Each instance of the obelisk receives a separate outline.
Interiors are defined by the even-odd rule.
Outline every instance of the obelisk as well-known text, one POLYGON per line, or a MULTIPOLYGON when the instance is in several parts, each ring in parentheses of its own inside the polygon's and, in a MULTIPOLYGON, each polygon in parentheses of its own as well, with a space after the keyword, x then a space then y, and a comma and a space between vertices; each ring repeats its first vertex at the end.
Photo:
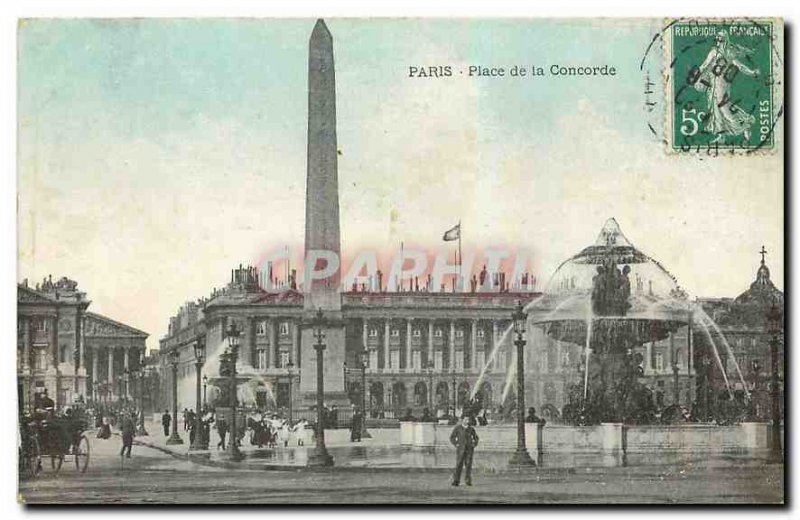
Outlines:
POLYGON ((313 345, 317 342, 314 315, 321 309, 325 321, 321 329, 324 335, 324 386, 325 404, 341 406, 348 403, 345 391, 343 369, 345 358, 345 328, 341 312, 340 267, 340 230, 338 188, 334 58, 332 37, 324 21, 320 19, 315 24, 309 41, 308 92, 307 178, 306 193, 304 291, 304 317, 301 336, 301 374, 300 391, 304 403, 310 406, 315 404, 316 388, 316 352, 313 345), (319 279, 309 280, 310 270, 321 272, 328 268, 334 268, 332 273, 319 279), (328 264, 332 256, 335 260, 335 264, 328 264))

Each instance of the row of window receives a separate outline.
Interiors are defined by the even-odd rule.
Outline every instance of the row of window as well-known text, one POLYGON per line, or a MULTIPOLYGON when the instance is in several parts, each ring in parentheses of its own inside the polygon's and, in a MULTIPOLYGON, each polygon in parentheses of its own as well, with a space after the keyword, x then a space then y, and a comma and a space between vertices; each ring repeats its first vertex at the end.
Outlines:
MULTIPOLYGON (((256 323, 256 335, 263 336, 267 334, 268 329, 267 320, 263 320, 256 323)), ((289 336, 289 322, 280 322, 278 327, 280 336, 289 336)))
MULTIPOLYGON (((418 350, 413 350, 411 357, 411 369, 422 369, 422 351, 418 350)), ((400 350, 391 350, 389 354, 389 367, 400 367, 400 361, 402 353, 400 350)), ((368 367, 379 367, 379 349, 370 349, 367 364, 368 367)), ((540 369, 543 373, 549 371, 550 353, 545 351, 540 354, 540 369)), ((443 367, 444 351, 438 350, 433 353, 434 368, 440 371, 443 367)), ((495 358, 495 367, 499 369, 506 369, 506 352, 498 352, 495 358)), ((464 369, 464 356, 462 351, 456 351, 459 353, 454 356, 454 368, 458 370, 464 369)), ((487 355, 485 351, 480 350, 476 352, 476 362, 474 366, 483 367, 486 361, 487 355)), ((561 365, 565 367, 570 366, 571 360, 571 356, 569 351, 563 351, 561 354, 561 365)))
MULTIPOLYGON (((30 319, 33 324, 33 327, 35 331, 46 333, 49 329, 49 324, 50 318, 38 318, 34 317, 30 319)), ((21 318, 18 322, 18 331, 24 331, 24 322, 21 318)))
MULTIPOLYGON (((368 331, 368 337, 379 337, 379 328, 370 328, 368 331)), ((390 331, 390 337, 400 337, 400 329, 392 328, 390 331)), ((415 327, 412 331, 412 337, 421 337, 422 333, 421 329, 415 327)), ((442 328, 434 328, 434 337, 442 337, 444 333, 442 328)), ((464 338, 464 330, 460 329, 455 329, 455 338, 464 338)), ((481 329, 477 329, 477 338, 485 338, 485 331, 481 329)))
MULTIPOLYGON (((254 362, 254 367, 258 370, 263 370, 269 368, 268 357, 270 352, 266 349, 258 349, 256 352, 256 356, 254 362)), ((278 364, 277 368, 287 368, 291 361, 291 357, 289 351, 280 351, 278 354, 278 364)))

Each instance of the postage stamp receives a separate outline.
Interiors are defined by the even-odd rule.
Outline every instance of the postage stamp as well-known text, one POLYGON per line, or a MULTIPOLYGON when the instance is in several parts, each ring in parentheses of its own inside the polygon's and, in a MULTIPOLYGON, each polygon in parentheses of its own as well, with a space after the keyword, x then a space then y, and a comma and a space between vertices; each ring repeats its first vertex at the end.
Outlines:
POLYGON ((779 134, 776 130, 776 124, 782 114, 781 94, 782 84, 780 42, 782 38, 781 23, 776 20, 696 20, 676 21, 668 26, 664 40, 665 48, 666 126, 665 136, 670 151, 679 152, 725 151, 749 153, 774 150, 779 134))

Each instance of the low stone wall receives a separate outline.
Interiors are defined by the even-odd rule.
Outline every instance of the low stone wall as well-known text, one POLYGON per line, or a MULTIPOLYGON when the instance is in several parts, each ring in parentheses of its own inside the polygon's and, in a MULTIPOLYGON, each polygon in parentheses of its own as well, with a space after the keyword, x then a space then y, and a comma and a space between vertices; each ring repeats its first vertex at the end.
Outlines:
MULTIPOLYGON (((531 455, 562 452, 573 453, 629 453, 655 451, 702 452, 719 452, 736 449, 755 451, 770 449, 770 426, 766 423, 745 423, 729 426, 700 424, 629 426, 618 423, 606 423, 594 426, 567 426, 526 423, 526 445, 531 455)), ((401 446, 423 448, 450 447, 449 437, 453 427, 434 423, 401 422, 399 436, 401 446)), ((477 450, 512 450, 517 444, 517 425, 490 425, 475 427, 480 439, 477 450)))

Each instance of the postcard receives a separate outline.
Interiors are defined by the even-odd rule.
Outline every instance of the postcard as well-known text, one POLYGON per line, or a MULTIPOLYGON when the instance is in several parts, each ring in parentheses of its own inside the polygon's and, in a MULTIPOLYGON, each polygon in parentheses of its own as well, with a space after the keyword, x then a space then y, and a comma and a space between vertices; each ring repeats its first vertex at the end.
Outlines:
POLYGON ((663 19, 428 18, 228 19, 22 19, 18 25, 18 265, 17 298, 18 500, 26 504, 700 504, 785 504, 784 491, 784 24, 779 18, 667 18, 663 19))

